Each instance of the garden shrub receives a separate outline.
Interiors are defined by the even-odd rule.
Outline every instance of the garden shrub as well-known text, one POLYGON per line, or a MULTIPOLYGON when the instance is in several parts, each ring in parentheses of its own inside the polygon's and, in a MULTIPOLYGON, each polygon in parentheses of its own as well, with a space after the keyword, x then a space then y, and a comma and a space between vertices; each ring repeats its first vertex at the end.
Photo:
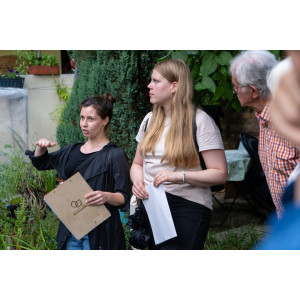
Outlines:
POLYGON ((4 150, 0 152, 0 199, 7 202, 8 204, 12 204, 13 199, 21 197, 28 199, 36 198, 41 207, 45 207, 43 200, 43 196, 55 187, 56 173, 54 170, 50 170, 41 172, 36 169, 25 155, 20 151, 6 145, 4 150))
POLYGON ((13 148, 6 146, 4 150, 0 154, 0 249, 56 249, 56 243, 55 238, 59 221, 55 215, 47 206, 43 200, 44 195, 52 190, 55 186, 56 172, 52 170, 44 171, 39 171, 35 169, 27 157, 21 152, 13 148), (7 205, 14 207, 14 215, 9 212, 7 205))
POLYGON ((56 233, 58 228, 59 220, 53 212, 48 207, 46 213, 42 218, 43 211, 37 201, 27 201, 29 199, 21 198, 19 206, 15 209, 15 217, 11 216, 8 209, 5 207, 4 203, 0 203, 0 250, 14 249, 17 250, 52 250, 56 249, 56 233))

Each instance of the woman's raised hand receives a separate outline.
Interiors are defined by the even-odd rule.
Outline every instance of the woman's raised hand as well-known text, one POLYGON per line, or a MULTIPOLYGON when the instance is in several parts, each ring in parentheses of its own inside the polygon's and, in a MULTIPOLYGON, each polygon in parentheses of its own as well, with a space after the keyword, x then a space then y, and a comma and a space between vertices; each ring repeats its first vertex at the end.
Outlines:
POLYGON ((56 146, 56 142, 52 142, 44 138, 41 139, 38 139, 40 140, 36 141, 34 145, 36 145, 42 148, 52 147, 56 146))
POLYGON ((52 142, 46 139, 43 138, 36 141, 34 145, 36 145, 37 146, 35 151, 34 156, 39 156, 43 155, 46 151, 47 147, 52 147, 56 146, 56 142, 52 142))

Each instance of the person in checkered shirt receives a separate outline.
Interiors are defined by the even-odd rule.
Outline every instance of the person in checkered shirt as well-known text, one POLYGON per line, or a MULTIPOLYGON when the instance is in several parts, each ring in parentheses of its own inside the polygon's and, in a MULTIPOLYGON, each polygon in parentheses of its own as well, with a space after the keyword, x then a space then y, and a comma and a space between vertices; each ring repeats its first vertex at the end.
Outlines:
POLYGON ((290 175, 300 160, 300 152, 298 147, 291 141, 280 135, 275 129, 270 119, 271 94, 267 84, 267 77, 272 69, 278 62, 273 54, 267 51, 244 51, 237 55, 230 63, 230 72, 232 76, 233 88, 233 93, 237 95, 242 107, 248 107, 254 109, 259 125, 259 156, 267 181, 272 198, 275 205, 278 218, 281 218, 284 210, 281 200, 287 182, 290 175))
MULTIPOLYGON (((273 96, 271 110, 271 116, 276 130, 299 146, 300 148, 300 50, 291 50, 286 53, 290 56, 276 66, 272 71, 268 79, 268 83, 271 77, 278 77, 275 81, 272 79, 274 86, 274 92, 270 85, 273 96)), ((285 211, 282 218, 278 220, 272 216, 268 222, 272 231, 254 248, 260 250, 300 250, 300 237, 299 233, 300 219, 300 174, 287 186, 282 200, 285 206, 285 211)))

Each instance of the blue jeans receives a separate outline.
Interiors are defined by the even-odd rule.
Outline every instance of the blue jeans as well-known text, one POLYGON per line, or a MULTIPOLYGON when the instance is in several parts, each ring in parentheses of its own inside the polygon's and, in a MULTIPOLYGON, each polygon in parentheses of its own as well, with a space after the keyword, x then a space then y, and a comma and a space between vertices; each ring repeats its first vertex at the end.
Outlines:
POLYGON ((86 235, 82 238, 79 240, 78 240, 71 234, 69 238, 67 239, 66 246, 66 250, 90 250, 89 239, 88 235, 86 235))

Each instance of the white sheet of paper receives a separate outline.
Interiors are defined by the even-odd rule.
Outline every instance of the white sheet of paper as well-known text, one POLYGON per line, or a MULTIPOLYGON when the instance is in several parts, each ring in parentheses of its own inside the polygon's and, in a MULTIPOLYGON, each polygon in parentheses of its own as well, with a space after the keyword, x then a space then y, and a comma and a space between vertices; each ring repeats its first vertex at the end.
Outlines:
POLYGON ((164 189, 162 184, 158 187, 154 187, 152 182, 145 187, 150 198, 143 200, 143 203, 147 212, 151 226, 154 238, 155 244, 159 244, 163 242, 172 238, 176 237, 177 235, 172 217, 164 189))

